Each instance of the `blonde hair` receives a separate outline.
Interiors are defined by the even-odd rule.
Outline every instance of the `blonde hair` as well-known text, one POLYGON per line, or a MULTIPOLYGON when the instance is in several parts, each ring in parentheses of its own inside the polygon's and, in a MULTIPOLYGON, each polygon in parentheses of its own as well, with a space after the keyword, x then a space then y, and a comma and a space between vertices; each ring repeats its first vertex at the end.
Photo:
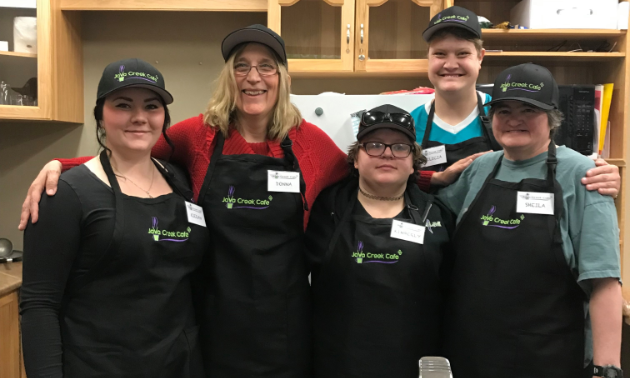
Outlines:
MULTIPOLYGON (((210 100, 204 115, 204 122, 211 127, 217 127, 227 139, 230 124, 234 121, 237 109, 236 105, 238 90, 234 73, 234 61, 250 43, 240 45, 226 62, 217 80, 217 87, 210 100)), ((299 126, 302 120, 301 114, 296 106, 290 102, 290 81, 287 66, 280 62, 277 56, 272 50, 265 46, 274 60, 278 68, 278 98, 273 110, 273 116, 268 127, 267 135, 269 139, 282 140, 288 133, 291 128, 299 126)))

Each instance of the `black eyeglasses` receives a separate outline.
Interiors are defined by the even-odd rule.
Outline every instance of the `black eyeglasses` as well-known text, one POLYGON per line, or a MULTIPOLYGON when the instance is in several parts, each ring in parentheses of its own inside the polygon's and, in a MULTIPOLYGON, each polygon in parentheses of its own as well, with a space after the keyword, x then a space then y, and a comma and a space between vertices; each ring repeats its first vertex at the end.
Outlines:
POLYGON ((362 114, 361 121, 362 125, 367 127, 382 123, 387 122, 393 123, 403 127, 410 131, 415 133, 414 128, 414 123, 413 119, 410 114, 406 113, 387 113, 379 111, 369 111, 362 114))
POLYGON ((394 157, 399 158, 405 158, 409 156, 414 149, 412 145, 403 143, 387 144, 379 142, 368 142, 364 143, 359 143, 365 150, 368 155, 374 157, 379 157, 383 155, 387 147, 389 147, 391 152, 394 157))
POLYGON ((252 66, 246 63, 237 63, 234 67, 234 74, 237 76, 247 76, 251 70, 251 69, 255 67, 258 72, 260 76, 269 76, 273 75, 277 73, 277 66, 267 63, 263 63, 256 66, 252 66))

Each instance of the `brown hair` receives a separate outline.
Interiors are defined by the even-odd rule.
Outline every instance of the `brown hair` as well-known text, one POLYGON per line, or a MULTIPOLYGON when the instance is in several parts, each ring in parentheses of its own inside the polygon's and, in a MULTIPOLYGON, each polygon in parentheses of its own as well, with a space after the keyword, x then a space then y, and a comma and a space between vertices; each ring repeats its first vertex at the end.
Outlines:
MULTIPOLYGON (((245 43, 236 48, 225 64, 216 82, 217 87, 210 100, 204 115, 204 122, 211 127, 216 127, 227 137, 230 124, 234 121, 236 113, 236 102, 238 91, 234 71, 234 61, 250 43, 245 43)), ((265 46, 274 60, 278 68, 279 83, 278 88, 278 98, 273 111, 273 116, 267 128, 268 139, 283 140, 291 128, 299 126, 302 120, 301 114, 296 106, 290 102, 290 81, 287 68, 272 50, 265 46)))
MULTIPOLYGON (((412 165, 414 170, 414 174, 410 175, 409 181, 417 181, 419 173, 418 172, 422 166, 427 160, 425 156, 422 153, 422 149, 420 145, 416 142, 413 143, 412 160, 412 165)), ((358 156, 360 148, 362 147, 361 142, 356 141, 349 147, 347 157, 347 162, 349 166, 351 174, 356 177, 359 177, 359 173, 354 164, 358 156)))
POLYGON ((459 39, 468 41, 473 43, 477 51, 478 55, 481 54, 481 50, 483 49, 483 40, 479 38, 472 33, 461 28, 457 27, 449 27, 437 31, 430 37, 427 43, 428 43, 429 47, 433 41, 444 38, 448 36, 452 36, 459 39))

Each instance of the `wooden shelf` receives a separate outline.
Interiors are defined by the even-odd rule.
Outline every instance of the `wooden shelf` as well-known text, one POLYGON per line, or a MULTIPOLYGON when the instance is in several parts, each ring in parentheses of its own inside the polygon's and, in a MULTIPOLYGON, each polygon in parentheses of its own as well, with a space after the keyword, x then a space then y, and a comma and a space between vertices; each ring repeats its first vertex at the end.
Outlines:
POLYGON ((618 59, 622 59, 625 57, 625 53, 621 52, 599 53, 589 52, 565 52, 531 51, 505 51, 501 52, 486 52, 485 59, 489 58, 492 60, 498 59, 515 60, 521 61, 525 58, 536 58, 540 60, 551 61, 562 61, 564 62, 573 60, 584 61, 600 61, 618 59))
POLYGON ((619 167, 626 167, 626 164, 625 159, 614 159, 610 158, 604 160, 610 164, 615 165, 619 167))
POLYGON ((511 41, 518 40, 554 40, 569 39, 590 40, 601 39, 618 38, 627 35, 627 30, 605 29, 511 29, 507 30, 503 29, 482 29, 482 39, 488 41, 507 40, 511 41))
POLYGON ((66 11, 72 10, 73 11, 220 11, 243 12, 267 12, 268 8, 268 0, 179 0, 175 1, 171 0, 101 0, 97 1, 91 0, 59 0, 60 9, 66 11))
POLYGON ((25 58, 37 58, 37 54, 26 53, 14 52, 10 52, 0 51, 0 56, 18 57, 25 58))

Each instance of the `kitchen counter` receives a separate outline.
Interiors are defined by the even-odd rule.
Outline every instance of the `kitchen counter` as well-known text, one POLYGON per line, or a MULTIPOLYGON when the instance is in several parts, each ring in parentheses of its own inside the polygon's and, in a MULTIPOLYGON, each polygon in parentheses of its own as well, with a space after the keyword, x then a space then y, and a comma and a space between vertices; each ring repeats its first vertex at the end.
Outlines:
POLYGON ((11 263, 0 263, 0 297, 15 290, 21 286, 22 282, 22 262, 15 262, 11 263))

